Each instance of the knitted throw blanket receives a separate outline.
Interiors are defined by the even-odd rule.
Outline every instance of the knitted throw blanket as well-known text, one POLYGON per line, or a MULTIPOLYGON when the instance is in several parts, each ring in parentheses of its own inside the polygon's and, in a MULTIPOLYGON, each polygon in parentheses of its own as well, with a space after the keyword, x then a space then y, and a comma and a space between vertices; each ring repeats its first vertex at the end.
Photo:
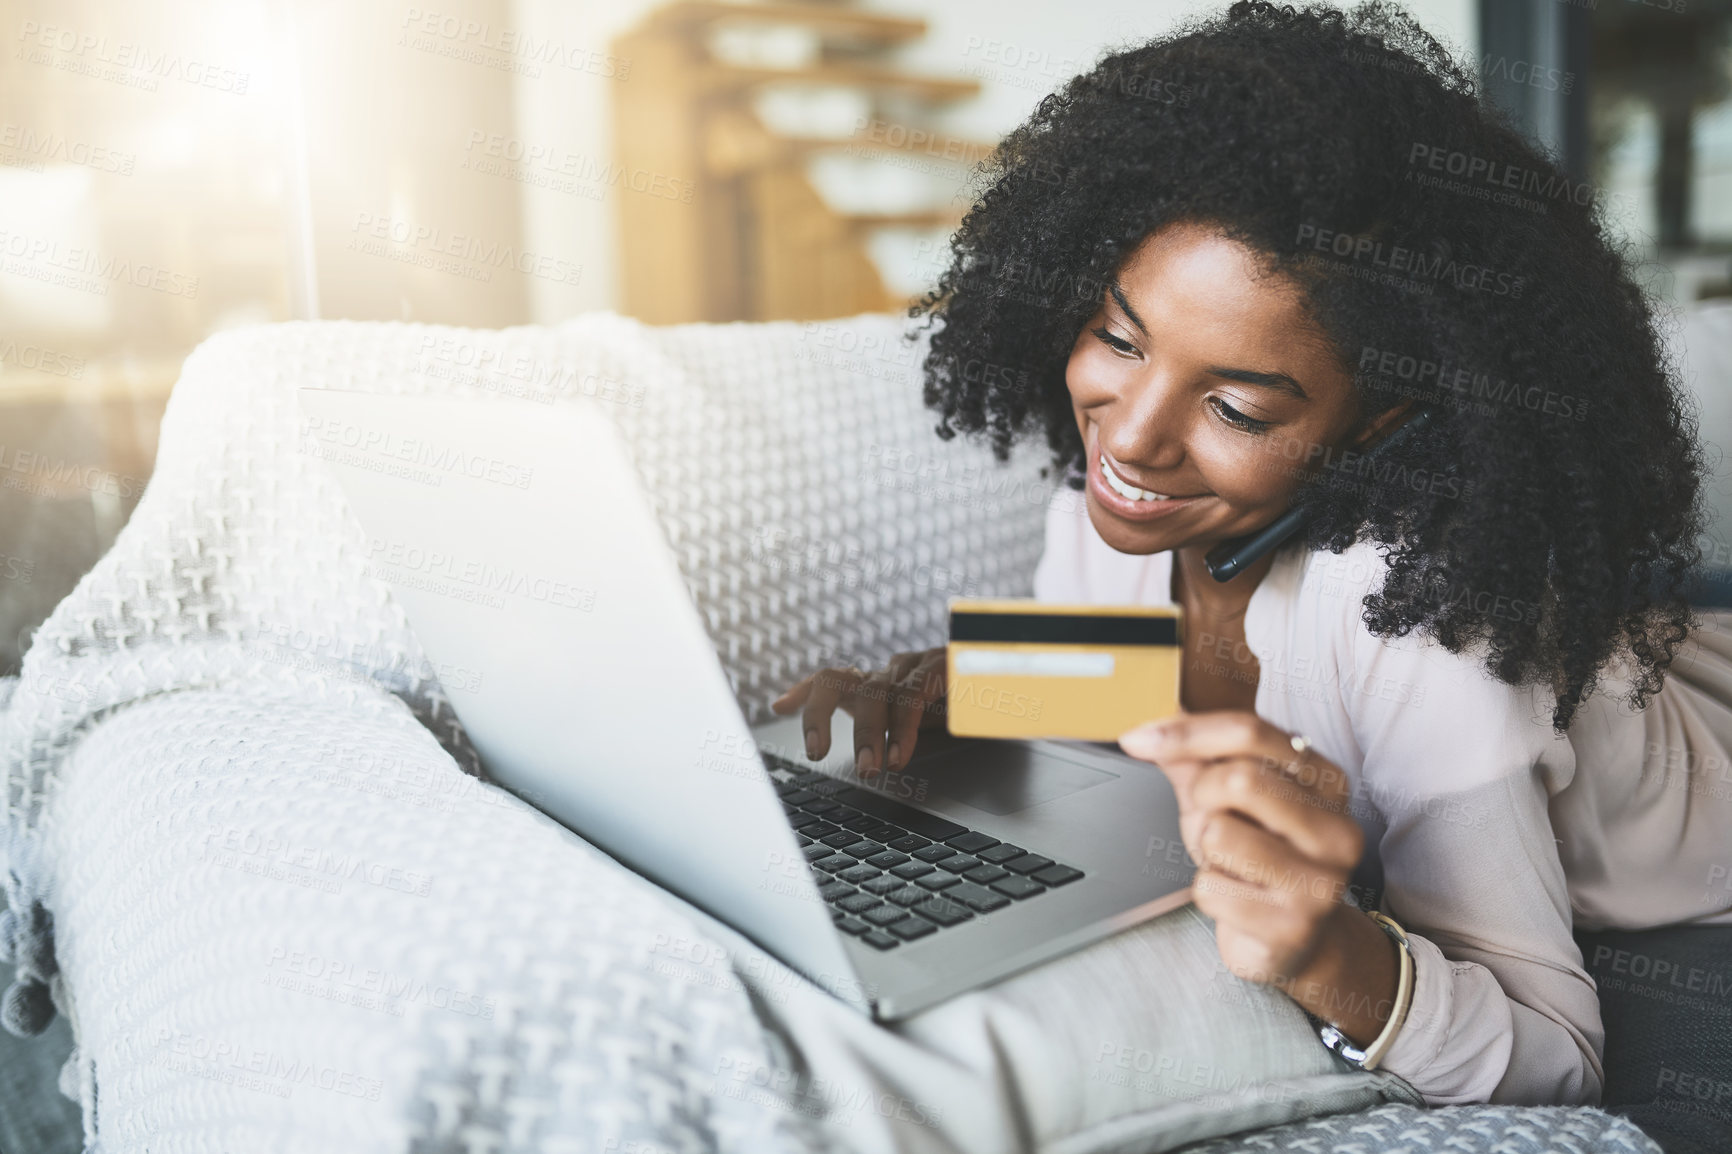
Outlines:
MULTIPOLYGON (((650 328, 605 312, 555 327, 496 331, 346 322, 268 326, 215 336, 189 356, 164 418, 156 472, 121 537, 36 633, 0 719, 0 762, 6 782, 5 881, 8 909, 0 918, 0 952, 16 963, 16 978, 0 1002, 0 1020, 14 1033, 35 1034, 80 994, 63 980, 55 939, 56 883, 104 852, 78 831, 53 829, 70 755, 109 718, 172 694, 221 690, 233 713, 227 722, 203 700, 198 717, 231 733, 264 702, 288 703, 369 724, 415 722, 468 774, 480 771, 447 697, 389 589, 365 573, 369 544, 320 455, 362 452, 378 467, 417 467, 437 484, 438 455, 388 461, 377 446, 345 445, 301 424, 295 387, 471 395, 513 405, 595 403, 616 418, 748 715, 756 718, 789 681, 828 662, 869 662, 941 640, 948 596, 1024 593, 1041 545, 1040 522, 1049 491, 1027 463, 1001 470, 979 446, 940 442, 919 399, 918 347, 902 342, 899 319, 875 315, 837 323, 650 328)), ((146 771, 143 752, 109 746, 116 762, 82 769, 120 782, 146 771)), ((760 1045, 737 987, 738 1044, 760 1045)), ((129 913, 102 930, 125 936, 129 913)), ((187 731, 187 749, 209 736, 187 731)))

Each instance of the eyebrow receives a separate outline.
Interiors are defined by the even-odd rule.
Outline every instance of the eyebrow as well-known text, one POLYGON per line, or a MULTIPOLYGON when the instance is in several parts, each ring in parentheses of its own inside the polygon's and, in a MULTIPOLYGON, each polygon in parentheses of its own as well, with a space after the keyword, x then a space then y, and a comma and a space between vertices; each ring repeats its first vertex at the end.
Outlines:
POLYGON ((1118 282, 1115 280, 1109 284, 1109 291, 1114 299, 1132 322, 1145 336, 1150 335, 1146 325, 1130 304, 1118 282))
POLYGON ((1296 380, 1284 373, 1268 373, 1249 370, 1211 366, 1208 371, 1210 375, 1249 384, 1272 388, 1290 395, 1300 400, 1309 400, 1308 395, 1296 380))
MULTIPOLYGON (((1210 375, 1225 379, 1274 389, 1292 396, 1300 400, 1309 400, 1309 396, 1297 380, 1284 373, 1274 372, 1264 372, 1215 366, 1208 369, 1210 375)), ((1108 285, 1110 294, 1131 321, 1146 337, 1150 335, 1147 326, 1128 301, 1119 283, 1115 280, 1108 285)))

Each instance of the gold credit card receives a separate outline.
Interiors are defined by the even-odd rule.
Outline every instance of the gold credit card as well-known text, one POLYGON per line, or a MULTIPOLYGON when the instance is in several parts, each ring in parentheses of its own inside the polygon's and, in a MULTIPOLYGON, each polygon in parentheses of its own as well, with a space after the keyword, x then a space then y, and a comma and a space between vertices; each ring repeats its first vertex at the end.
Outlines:
POLYGON ((1051 737, 1111 742, 1131 727, 1178 712, 1183 630, 1182 610, 1175 606, 1128 606, 1061 604, 1022 599, 986 600, 958 599, 951 601, 947 672, 948 731, 957 736, 1030 739, 1051 737))

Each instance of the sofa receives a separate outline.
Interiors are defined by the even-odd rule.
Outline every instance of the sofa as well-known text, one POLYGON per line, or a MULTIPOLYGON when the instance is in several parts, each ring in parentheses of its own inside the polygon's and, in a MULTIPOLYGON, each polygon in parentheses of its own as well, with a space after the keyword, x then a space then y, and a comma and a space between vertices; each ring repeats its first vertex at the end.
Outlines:
POLYGON ((463 675, 431 665, 389 588, 368 571, 373 546, 335 483, 330 458, 364 451, 301 419, 296 386, 467 395, 498 405, 594 404, 615 419, 740 701, 753 720, 791 680, 829 663, 869 664, 941 641, 949 596, 1027 595, 1048 503, 1066 498, 1035 451, 999 464, 982 445, 938 438, 920 400, 921 337, 891 315, 827 322, 651 328, 608 312, 554 326, 491 330, 325 321, 257 327, 216 335, 189 356, 165 414, 156 473, 114 546, 38 631, 0 713, 0 761, 8 792, 0 956, 14 966, 0 1021, 21 1038, 69 1026, 73 1047, 55 1081, 77 1105, 86 1151, 716 1151, 1151 1152, 1168 1150, 1657 1151, 1628 1121, 1588 1108, 1460 1107, 1427 1111, 1399 1077, 1349 1070, 1324 1051, 1292 1002, 1223 971, 1206 920, 1191 906, 886 1029, 870 1025, 716 920, 633 874, 522 799, 490 784, 459 722, 463 675))

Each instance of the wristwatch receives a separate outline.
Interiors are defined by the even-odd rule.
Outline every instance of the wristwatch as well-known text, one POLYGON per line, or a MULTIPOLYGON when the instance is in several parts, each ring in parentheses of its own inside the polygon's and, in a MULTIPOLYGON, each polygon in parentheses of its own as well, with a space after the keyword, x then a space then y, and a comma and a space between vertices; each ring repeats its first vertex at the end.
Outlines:
POLYGON ((1397 945, 1399 957, 1399 977, 1395 1002, 1384 1028, 1364 1050, 1354 1046, 1336 1026, 1305 1012, 1319 1031, 1320 1038, 1326 1047, 1352 1066, 1368 1071, 1375 1070, 1392 1046, 1412 1002, 1414 966, 1411 947, 1402 926, 1380 912, 1366 912, 1397 945))

